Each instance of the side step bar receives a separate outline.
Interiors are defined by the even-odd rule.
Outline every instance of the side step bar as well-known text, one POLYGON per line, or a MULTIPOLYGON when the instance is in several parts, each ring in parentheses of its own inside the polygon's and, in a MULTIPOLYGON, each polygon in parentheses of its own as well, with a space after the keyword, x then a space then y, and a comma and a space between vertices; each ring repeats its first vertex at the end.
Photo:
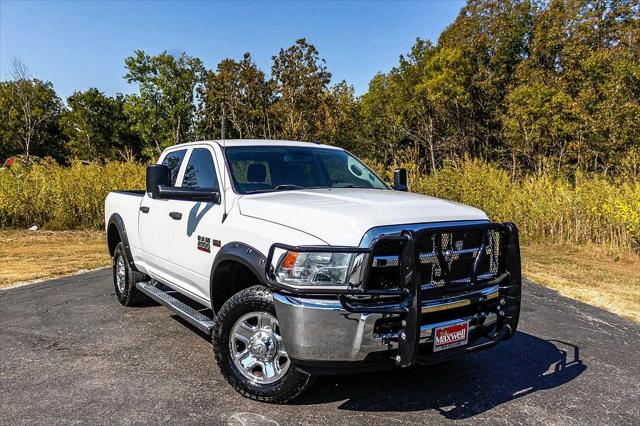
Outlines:
POLYGON ((198 311, 192 307, 177 299, 149 282, 139 282, 135 285, 139 290, 157 302, 162 304, 174 311, 179 316, 208 335, 211 335, 214 324, 212 319, 198 311))

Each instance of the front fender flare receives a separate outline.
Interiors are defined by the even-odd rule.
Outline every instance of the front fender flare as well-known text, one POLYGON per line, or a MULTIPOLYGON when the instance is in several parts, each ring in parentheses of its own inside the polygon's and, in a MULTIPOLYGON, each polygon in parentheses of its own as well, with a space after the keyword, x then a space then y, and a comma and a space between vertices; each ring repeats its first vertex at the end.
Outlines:
POLYGON ((246 267, 255 275, 258 280, 258 284, 269 286, 265 274, 266 256, 256 249, 246 244, 239 242, 231 242, 226 244, 220 249, 216 255, 212 266, 210 278, 210 297, 213 301, 216 283, 214 281, 216 270, 224 261, 234 261, 239 263, 246 267))

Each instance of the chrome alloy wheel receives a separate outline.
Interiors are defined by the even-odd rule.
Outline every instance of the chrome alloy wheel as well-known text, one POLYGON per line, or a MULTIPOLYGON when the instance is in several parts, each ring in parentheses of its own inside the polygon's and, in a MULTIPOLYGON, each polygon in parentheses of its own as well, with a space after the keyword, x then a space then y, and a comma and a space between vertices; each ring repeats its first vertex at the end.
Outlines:
POLYGON ((123 294, 125 290, 126 279, 126 275, 125 262, 123 256, 118 256, 116 263, 116 281, 117 287, 120 293, 123 294))
POLYGON ((242 375, 253 382, 260 384, 267 384, 275 382, 284 376, 290 367, 291 363, 283 344, 277 319, 269 313, 263 312, 252 312, 244 315, 236 321, 231 331, 229 342, 231 356, 235 365, 242 375))

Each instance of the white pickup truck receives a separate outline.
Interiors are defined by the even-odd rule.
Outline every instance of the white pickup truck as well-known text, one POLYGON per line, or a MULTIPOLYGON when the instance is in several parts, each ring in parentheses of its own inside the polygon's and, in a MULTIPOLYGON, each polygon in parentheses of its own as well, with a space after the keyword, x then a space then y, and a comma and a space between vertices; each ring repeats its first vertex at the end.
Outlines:
POLYGON ((242 395, 261 401, 281 403, 296 397, 311 385, 314 375, 367 371, 432 363, 491 346, 514 335, 519 319, 521 291, 520 256, 517 229, 512 223, 491 223, 482 211, 465 205, 407 192, 406 170, 396 169, 393 189, 358 159, 341 148, 304 142, 257 140, 198 141, 170 147, 163 152, 156 165, 147 166, 146 191, 116 191, 109 194, 105 203, 105 219, 109 253, 112 257, 115 292, 122 305, 137 305, 145 296, 160 302, 211 337, 216 361, 226 380, 242 395))

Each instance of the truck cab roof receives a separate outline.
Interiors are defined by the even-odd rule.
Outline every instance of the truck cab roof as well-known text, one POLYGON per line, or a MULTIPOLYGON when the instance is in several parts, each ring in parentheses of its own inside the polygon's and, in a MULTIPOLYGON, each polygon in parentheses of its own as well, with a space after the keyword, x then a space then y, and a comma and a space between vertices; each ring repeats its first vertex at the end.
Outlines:
POLYGON ((190 142, 172 146, 171 149, 193 145, 200 145, 204 143, 209 144, 216 144, 220 146, 232 147, 243 146, 266 146, 273 145, 280 146, 303 147, 308 147, 323 148, 340 150, 343 148, 324 144, 309 142, 294 141, 288 140, 264 139, 227 139, 223 140, 207 140, 190 142))

